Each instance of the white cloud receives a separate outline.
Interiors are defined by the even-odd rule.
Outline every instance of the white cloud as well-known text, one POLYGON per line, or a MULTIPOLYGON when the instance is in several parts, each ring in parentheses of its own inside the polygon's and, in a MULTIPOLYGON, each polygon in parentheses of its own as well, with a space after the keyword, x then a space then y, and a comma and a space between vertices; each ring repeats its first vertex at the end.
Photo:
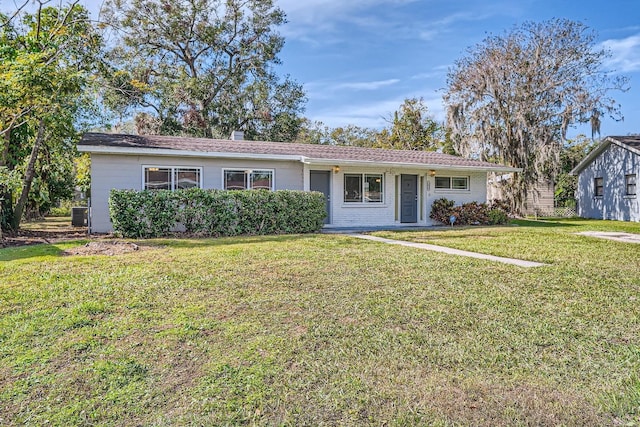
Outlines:
POLYGON ((309 23, 313 22, 316 23, 324 20, 328 17, 344 16, 349 13, 366 8, 382 4, 403 4, 413 2, 417 0, 351 0, 347 1, 343 0, 278 0, 277 5, 285 11, 290 20, 296 20, 309 23))
POLYGON ((610 68, 620 72, 629 72, 640 71, 640 34, 639 34, 622 39, 612 39, 604 41, 601 46, 603 46, 611 51, 612 55, 607 62, 607 66, 610 68))
MULTIPOLYGON (((386 20, 373 16, 365 16, 361 13, 367 10, 379 12, 383 7, 390 7, 415 2, 420 0, 293 0, 278 0, 277 5, 287 14, 288 24, 280 30, 285 37, 305 38, 309 33, 318 34, 323 42, 331 41, 331 33, 338 30, 345 25, 361 27, 376 28, 387 25, 386 20)), ((311 39, 311 41, 317 43, 317 40, 311 39)))
POLYGON ((337 93, 341 93, 347 91, 366 91, 370 92, 387 87, 395 85, 401 82, 401 80, 395 78, 393 79, 370 81, 339 82, 328 80, 321 80, 305 83, 304 87, 307 94, 311 99, 320 100, 328 100, 335 99, 337 93))
POLYGON ((451 33, 457 25, 464 24, 471 22, 481 21, 489 18, 497 12, 485 12, 483 13, 460 12, 448 15, 436 20, 424 24, 422 28, 416 29, 419 38, 424 41, 430 42, 442 37, 442 35, 451 33))
MULTIPOLYGON (((351 104, 341 104, 340 107, 328 109, 312 114, 312 119, 321 121, 331 127, 345 126, 350 124, 365 127, 381 128, 389 124, 387 120, 400 106, 406 98, 416 97, 416 95, 410 94, 400 98, 396 97, 372 102, 351 104)), ((428 109, 430 114, 436 121, 444 121, 444 108, 440 96, 423 100, 428 109)))
POLYGON ((434 67, 429 71, 415 74, 410 77, 411 80, 434 79, 440 79, 447 75, 450 65, 440 65, 435 67, 434 67))
POLYGON ((380 88, 393 85, 398 83, 401 79, 389 79, 387 80, 374 81, 364 82, 357 82, 345 83, 339 84, 335 86, 334 90, 376 90, 380 88))

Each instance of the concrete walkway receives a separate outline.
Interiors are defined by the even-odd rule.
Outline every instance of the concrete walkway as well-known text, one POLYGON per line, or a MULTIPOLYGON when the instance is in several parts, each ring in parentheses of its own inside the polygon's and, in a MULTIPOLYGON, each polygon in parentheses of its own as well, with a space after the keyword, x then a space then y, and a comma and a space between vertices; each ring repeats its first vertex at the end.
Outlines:
POLYGON ((576 234, 592 237, 594 237, 611 240, 622 242, 640 244, 640 235, 636 234, 620 232, 604 232, 589 231, 585 232, 581 232, 576 234))
POLYGON ((361 239, 397 245, 404 246, 456 255, 492 261, 528 268, 544 266, 548 264, 502 257, 461 250, 429 244, 395 240, 363 234, 352 233, 347 235, 349 236, 361 239))

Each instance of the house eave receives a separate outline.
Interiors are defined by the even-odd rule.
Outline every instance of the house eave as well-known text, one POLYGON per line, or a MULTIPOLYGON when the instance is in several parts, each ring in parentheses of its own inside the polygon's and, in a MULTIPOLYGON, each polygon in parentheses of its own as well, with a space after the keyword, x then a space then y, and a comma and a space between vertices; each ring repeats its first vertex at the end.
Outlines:
POLYGON ((344 166, 375 167, 394 168, 408 168, 430 170, 430 169, 439 170, 446 169, 446 170, 469 171, 498 172, 519 172, 523 169, 497 165, 494 167, 471 165, 472 166, 456 165, 451 165, 439 163, 422 163, 400 162, 385 162, 357 160, 332 159, 316 158, 305 158, 304 163, 311 165, 324 166, 329 166, 333 165, 344 166))
POLYGON ((291 161, 303 162, 303 156, 297 155, 283 155, 244 153, 214 152, 207 152, 187 150, 162 149, 154 148, 128 147, 101 146, 91 145, 79 145, 77 151, 97 154, 116 155, 125 155, 138 156, 142 155, 172 157, 184 157, 217 158, 239 159, 260 160, 291 161))
POLYGON ((577 175, 589 165, 589 164, 612 144, 629 151, 634 153, 640 156, 640 150, 625 144, 615 139, 616 138, 606 137, 603 141, 584 158, 575 168, 570 171, 570 175, 577 175))

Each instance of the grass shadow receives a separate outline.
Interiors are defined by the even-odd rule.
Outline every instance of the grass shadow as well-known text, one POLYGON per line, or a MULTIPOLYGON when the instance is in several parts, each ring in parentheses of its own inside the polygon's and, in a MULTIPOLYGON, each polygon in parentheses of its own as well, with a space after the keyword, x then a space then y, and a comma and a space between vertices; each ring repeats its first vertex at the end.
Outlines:
POLYGON ((180 249, 219 246, 242 245, 271 242, 291 242, 309 238, 313 236, 319 236, 319 233, 310 233, 308 234, 292 234, 270 235, 251 235, 227 237, 212 237, 182 236, 177 235, 169 239, 165 238, 145 240, 138 241, 148 243, 151 245, 158 245, 180 249))
MULTIPOLYGON (((51 256, 56 257, 61 256, 64 250, 54 244, 38 244, 36 245, 28 245, 5 248, 0 249, 0 261, 13 261, 23 259, 40 257, 51 256)), ((81 242, 75 242, 79 244, 81 242)))
POLYGON ((568 222, 559 222, 558 220, 540 219, 536 220, 526 219, 515 219, 510 221, 510 224, 513 225, 523 227, 541 228, 558 227, 574 227, 582 224, 575 224, 568 222))
MULTIPOLYGON (((115 240, 128 241, 149 246, 167 247, 177 249, 203 248, 207 247, 241 245, 249 245, 258 243, 279 242, 293 242, 315 236, 320 236, 316 233, 303 234, 262 235, 223 237, 217 238, 209 237, 185 236, 176 235, 169 238, 145 239, 125 239, 115 238, 109 240, 115 240)), ((82 244, 89 240, 79 240, 53 244, 41 243, 24 245, 4 248, 0 248, 0 262, 5 261, 13 261, 23 259, 50 256, 62 256, 65 249, 82 244)))

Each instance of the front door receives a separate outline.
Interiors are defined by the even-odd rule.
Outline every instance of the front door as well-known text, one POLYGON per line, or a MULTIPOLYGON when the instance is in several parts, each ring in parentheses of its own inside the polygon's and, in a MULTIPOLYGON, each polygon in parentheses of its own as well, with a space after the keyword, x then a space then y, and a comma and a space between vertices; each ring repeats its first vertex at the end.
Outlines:
POLYGON ((325 225, 330 223, 330 185, 331 171, 316 171, 312 170, 310 173, 310 191, 317 191, 322 193, 325 195, 326 205, 326 212, 327 214, 324 221, 325 225))
POLYGON ((407 175, 401 174, 401 223, 417 223, 418 196, 417 191, 417 182, 418 178, 417 175, 407 175))

